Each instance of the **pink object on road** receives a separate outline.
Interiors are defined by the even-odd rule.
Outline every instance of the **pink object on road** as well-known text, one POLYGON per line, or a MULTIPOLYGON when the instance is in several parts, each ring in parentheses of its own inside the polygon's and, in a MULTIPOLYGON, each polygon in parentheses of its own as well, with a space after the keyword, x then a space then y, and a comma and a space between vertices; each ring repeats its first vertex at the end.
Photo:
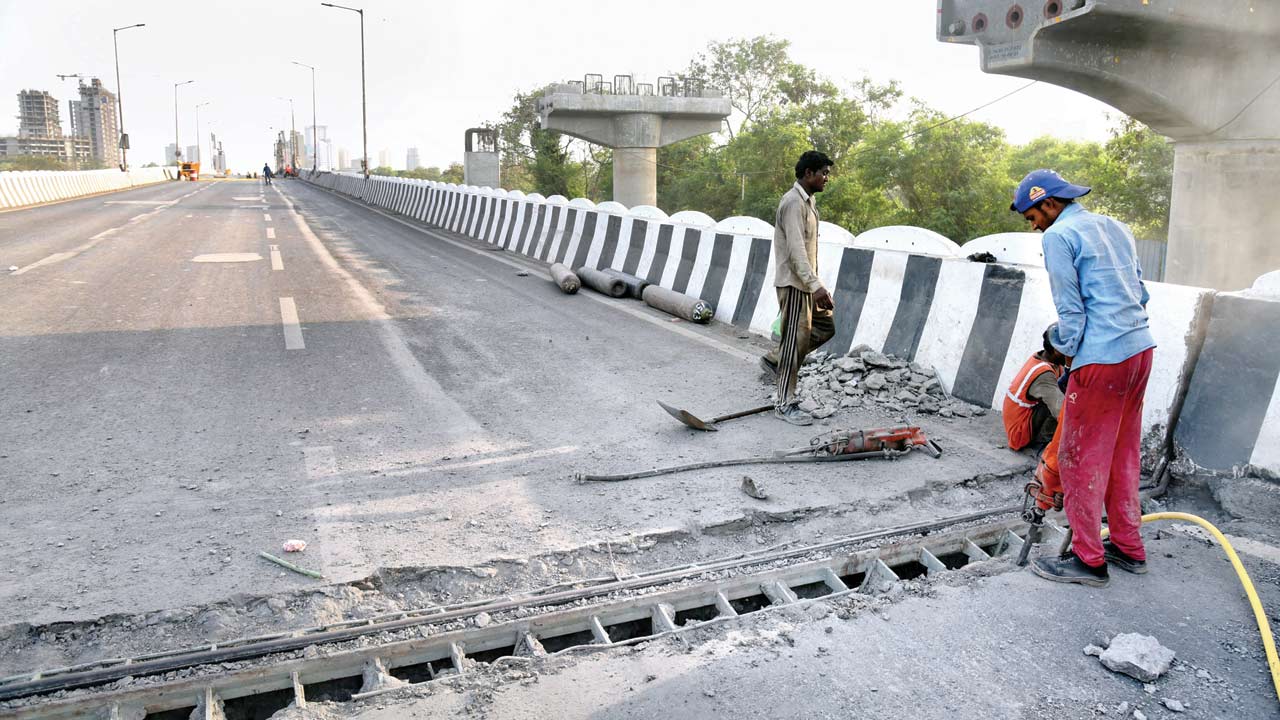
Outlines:
POLYGON ((307 546, 306 541, 298 539, 288 539, 283 545, 283 550, 286 552, 302 552, 307 546))

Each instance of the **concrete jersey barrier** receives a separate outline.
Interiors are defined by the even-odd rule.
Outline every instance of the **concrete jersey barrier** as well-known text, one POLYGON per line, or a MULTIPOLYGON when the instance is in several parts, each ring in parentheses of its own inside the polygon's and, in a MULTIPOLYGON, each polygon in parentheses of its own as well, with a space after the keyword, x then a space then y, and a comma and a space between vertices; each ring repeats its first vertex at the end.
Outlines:
POLYGON ((174 168, 139 168, 125 172, 114 169, 78 171, 0 171, 0 209, 11 209, 156 183, 175 178, 174 168))
MULTIPOLYGON (((371 177, 367 184, 356 174, 304 173, 308 180, 424 222, 545 262, 600 269, 611 268, 713 305, 716 319, 767 337, 777 313, 771 226, 760 220, 738 218, 711 225, 703 215, 683 213, 672 219, 654 207, 633 213, 615 202, 599 203, 425 181, 371 177)), ((862 233, 865 242, 819 242, 819 269, 823 285, 833 289, 836 303, 836 336, 822 349, 842 354, 861 344, 936 368, 947 391, 968 402, 999 410, 1004 391, 1026 358, 1040 347, 1042 330, 1056 318, 1046 271, 1033 265, 976 264, 920 228, 892 227, 862 233)), ((1156 440, 1163 438, 1192 375, 1215 292, 1206 289, 1149 282, 1151 329, 1158 345, 1143 414, 1144 431, 1156 440)))

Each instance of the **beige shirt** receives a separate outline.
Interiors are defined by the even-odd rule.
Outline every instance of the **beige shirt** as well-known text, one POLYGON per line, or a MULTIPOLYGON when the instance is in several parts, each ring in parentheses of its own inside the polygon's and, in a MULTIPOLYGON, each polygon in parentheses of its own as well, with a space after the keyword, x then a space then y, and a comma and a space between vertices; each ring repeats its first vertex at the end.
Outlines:
POLYGON ((773 248, 775 260, 775 287, 793 287, 812 293, 822 287, 817 274, 817 243, 819 216, 812 196, 797 181, 782 197, 777 210, 773 248))

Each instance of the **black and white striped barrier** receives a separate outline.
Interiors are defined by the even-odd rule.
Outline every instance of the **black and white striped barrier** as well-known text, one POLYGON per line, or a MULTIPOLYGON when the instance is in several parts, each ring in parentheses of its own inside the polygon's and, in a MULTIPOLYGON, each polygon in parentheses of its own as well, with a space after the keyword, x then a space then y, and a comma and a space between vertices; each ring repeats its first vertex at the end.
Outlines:
MULTIPOLYGON (((599 269, 612 268, 659 286, 703 300, 715 309, 714 319, 767 336, 779 309, 773 285, 772 226, 756 218, 735 217, 717 223, 702 213, 683 212, 670 216, 653 206, 628 209, 614 201, 595 204, 586 200, 394 178, 371 177, 367 186, 359 175, 306 173, 310 180, 420 221, 546 262, 599 269)), ((877 228, 856 237, 825 223, 818 254, 822 283, 835 291, 837 333, 824 350, 843 353, 860 344, 937 368, 945 387, 958 398, 992 408, 1001 407, 1004 390, 1028 356, 1040 347, 1042 331, 1056 316, 1045 271, 1037 267, 968 262, 953 242, 922 228, 877 228)), ((1180 389, 1188 380, 1213 290, 1148 282, 1153 332, 1159 345, 1146 398, 1144 431, 1166 427, 1180 389)))

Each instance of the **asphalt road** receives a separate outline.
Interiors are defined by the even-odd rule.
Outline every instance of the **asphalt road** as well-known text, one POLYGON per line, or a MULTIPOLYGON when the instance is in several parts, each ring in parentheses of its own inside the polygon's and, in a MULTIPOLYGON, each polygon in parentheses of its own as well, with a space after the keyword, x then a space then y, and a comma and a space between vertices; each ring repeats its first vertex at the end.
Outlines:
MULTIPOLYGON (((764 415, 711 435, 676 425, 653 401, 661 399, 707 415, 759 404, 767 394, 753 360, 763 346, 729 328, 690 326, 633 302, 561 294, 532 264, 467 240, 415 226, 297 181, 273 186, 231 181, 167 184, 0 215, 0 267, 19 269, 0 277, 0 557, 0 624, 50 622, 213 602, 238 594, 262 595, 315 586, 317 581, 283 571, 256 557, 295 537, 311 544, 297 561, 341 583, 385 568, 467 565, 677 528, 693 530, 765 513, 841 508, 847 533, 898 522, 963 512, 1015 493, 1018 479, 996 484, 1000 498, 976 493, 967 506, 930 504, 930 492, 1030 468, 1029 459, 1002 449, 997 417, 923 423, 948 451, 940 461, 916 455, 899 462, 749 471, 770 486, 771 501, 752 500, 739 492, 740 469, 603 486, 574 483, 576 472, 615 472, 796 446, 826 427, 794 428, 764 415)), ((841 426, 882 426, 894 418, 844 415, 831 419, 841 426)))

